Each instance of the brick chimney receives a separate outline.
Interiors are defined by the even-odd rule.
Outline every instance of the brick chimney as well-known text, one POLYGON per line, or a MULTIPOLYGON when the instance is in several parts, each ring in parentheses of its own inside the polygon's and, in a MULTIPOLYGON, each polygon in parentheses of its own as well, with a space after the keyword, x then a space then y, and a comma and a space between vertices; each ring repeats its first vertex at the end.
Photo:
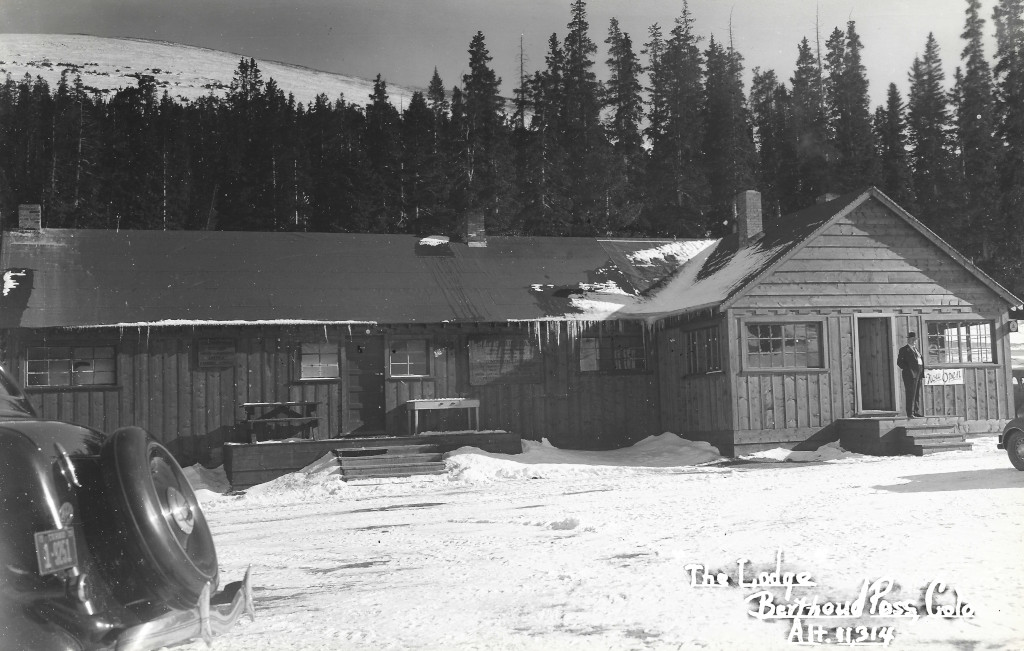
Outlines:
POLYGON ((763 234, 761 195, 758 191, 748 190, 737 193, 734 200, 734 207, 740 248, 760 239, 763 234))
POLYGON ((485 225, 485 217, 483 211, 470 211, 467 216, 467 226, 466 241, 469 247, 477 247, 481 248, 487 246, 487 239, 485 225))

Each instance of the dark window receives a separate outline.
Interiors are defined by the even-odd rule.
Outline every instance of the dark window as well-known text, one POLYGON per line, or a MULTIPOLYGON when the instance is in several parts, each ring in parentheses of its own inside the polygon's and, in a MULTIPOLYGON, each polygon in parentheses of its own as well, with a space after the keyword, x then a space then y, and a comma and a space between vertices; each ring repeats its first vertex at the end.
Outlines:
POLYGON ((691 331, 682 332, 685 360, 684 369, 686 375, 697 375, 722 370, 721 360, 719 326, 710 327, 691 331))
POLYGON ((389 357, 389 377, 417 377, 429 375, 428 354, 428 341, 424 339, 395 339, 390 342, 389 357))
POLYGON ((115 348, 111 346, 42 346, 28 348, 26 362, 26 385, 30 387, 54 387, 112 385, 116 384, 115 359, 115 348))
POLYGON ((339 354, 339 345, 335 343, 303 343, 301 347, 300 379, 334 379, 340 377, 339 354))
POLYGON ((821 323, 751 323, 746 325, 746 367, 754 369, 797 368, 823 368, 821 323))
POLYGON ((581 337, 580 342, 580 372, 642 372, 647 370, 646 353, 642 334, 614 334, 600 337, 581 337))
POLYGON ((928 363, 938 365, 972 363, 991 363, 995 361, 994 348, 994 323, 990 321, 944 321, 944 322, 927 322, 928 363))

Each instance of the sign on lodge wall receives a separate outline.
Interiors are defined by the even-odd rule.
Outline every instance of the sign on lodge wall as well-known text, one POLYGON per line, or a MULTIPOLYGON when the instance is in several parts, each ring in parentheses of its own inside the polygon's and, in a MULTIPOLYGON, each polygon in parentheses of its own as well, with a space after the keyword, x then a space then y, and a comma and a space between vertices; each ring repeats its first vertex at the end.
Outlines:
POLYGON ((964 376, 962 368, 952 369, 927 369, 926 367, 924 381, 925 386, 964 385, 964 376))
POLYGON ((470 383, 473 387, 501 383, 538 383, 542 377, 541 359, 535 341, 522 337, 503 337, 501 338, 473 338, 469 340, 469 361, 470 383))

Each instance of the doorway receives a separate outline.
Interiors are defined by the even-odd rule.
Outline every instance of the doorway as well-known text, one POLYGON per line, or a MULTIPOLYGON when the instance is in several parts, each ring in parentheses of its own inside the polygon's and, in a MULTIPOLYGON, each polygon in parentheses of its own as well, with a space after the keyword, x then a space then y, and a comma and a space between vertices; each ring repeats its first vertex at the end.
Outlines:
POLYGON ((348 433, 383 433, 386 429, 385 417, 384 374, 384 336, 366 336, 346 339, 346 352, 347 369, 345 389, 347 400, 347 413, 343 421, 348 433))
POLYGON ((892 340, 892 318, 887 316, 883 317, 869 317, 859 316, 854 319, 856 324, 858 405, 861 412, 895 412, 895 389, 892 340))

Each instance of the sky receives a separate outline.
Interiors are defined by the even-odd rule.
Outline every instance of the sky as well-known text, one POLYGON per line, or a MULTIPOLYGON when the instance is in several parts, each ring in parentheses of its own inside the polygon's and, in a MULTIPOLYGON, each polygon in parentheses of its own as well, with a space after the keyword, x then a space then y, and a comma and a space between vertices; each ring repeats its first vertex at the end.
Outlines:
MULTIPOLYGON (((381 74, 389 83, 425 88, 436 66, 446 87, 461 84, 461 75, 467 71, 469 42, 476 31, 483 31, 496 73, 503 79, 503 92, 509 95, 518 82, 520 37, 525 51, 527 73, 543 67, 547 40, 553 32, 564 38, 571 0, 0 0, 0 33, 74 33, 171 41, 366 78, 381 74)), ((863 42, 873 104, 882 102, 889 83, 894 81, 905 94, 907 73, 916 55, 922 54, 928 33, 934 32, 941 48, 948 84, 959 61, 966 0, 689 0, 697 32, 704 37, 728 41, 731 24, 733 42, 750 68, 775 69, 782 80, 792 76, 798 43, 805 36, 814 42, 817 24, 823 44, 832 30, 854 19, 863 42)), ((614 17, 631 37, 638 54, 652 24, 659 23, 666 34, 682 8, 682 0, 589 0, 587 7, 592 39, 599 45, 598 60, 606 59, 605 39, 610 18, 614 17)), ((982 14, 992 32, 990 17, 994 0, 983 0, 982 14)))
MULTIPOLYGON (((624 449, 601 452, 558 449, 528 440, 521 455, 500 455, 465 447, 447 454, 444 475, 342 481, 331 453, 300 471, 230 494, 222 469, 187 468, 214 537, 223 582, 239 580, 251 564, 256 618, 242 619, 213 647, 219 651, 417 649, 606 651, 610 649, 800 650, 792 619, 770 618, 765 604, 861 603, 859 617, 803 616, 799 630, 806 645, 809 625, 833 643, 845 627, 864 627, 863 638, 891 650, 1019 649, 1024 635, 1024 564, 1007 560, 1019 557, 1024 506, 1024 473, 1014 470, 992 435, 972 439, 973 450, 920 456, 868 457, 842 451, 836 442, 811 453, 769 450, 744 457, 744 463, 723 462, 712 446, 666 432, 624 449), (798 582, 792 589, 750 584, 763 572, 798 582), (721 572, 725 583, 703 587, 704 574, 718 581, 721 572), (894 604, 915 617, 893 617, 894 604), (950 616, 931 615, 944 605, 950 616)), ((200 640, 179 651, 208 651, 200 640)))

